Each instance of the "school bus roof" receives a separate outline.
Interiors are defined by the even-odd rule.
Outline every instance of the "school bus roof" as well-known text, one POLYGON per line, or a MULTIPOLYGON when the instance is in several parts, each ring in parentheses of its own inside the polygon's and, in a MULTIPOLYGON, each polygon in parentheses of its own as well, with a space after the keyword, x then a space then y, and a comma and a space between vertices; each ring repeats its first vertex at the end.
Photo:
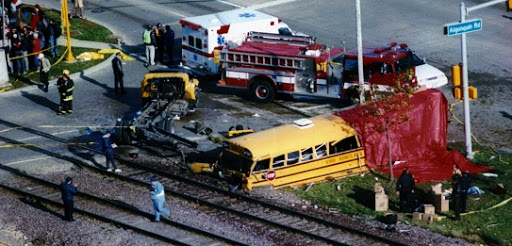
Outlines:
POLYGON ((230 138, 229 142, 249 150, 254 158, 259 160, 268 158, 268 157, 286 153, 321 144, 340 140, 355 135, 355 130, 349 124, 339 117, 330 114, 327 114, 309 118, 311 125, 300 126, 296 124, 287 124, 231 139, 230 138))

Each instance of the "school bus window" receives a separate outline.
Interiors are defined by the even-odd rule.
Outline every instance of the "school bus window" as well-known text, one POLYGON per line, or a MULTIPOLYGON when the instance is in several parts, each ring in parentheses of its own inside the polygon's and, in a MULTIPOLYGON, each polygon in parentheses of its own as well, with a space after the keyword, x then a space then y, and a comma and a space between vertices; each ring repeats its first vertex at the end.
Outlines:
POLYGON ((315 147, 316 158, 319 158, 327 155, 327 148, 326 144, 322 144, 315 147))
POLYGON ((353 136, 342 140, 338 142, 334 142, 330 144, 330 151, 329 149, 330 154, 332 154, 350 150, 358 148, 357 143, 355 136, 353 136))
POLYGON ((202 49, 202 40, 198 38, 196 38, 196 44, 195 45, 197 46, 194 46, 198 49, 202 49))
POLYGON ((297 151, 293 151, 295 152, 288 153, 287 156, 287 165, 290 165, 297 164, 299 160, 299 152, 297 151))
POLYGON ((310 148, 303 149, 301 152, 301 160, 302 162, 313 159, 313 151, 312 147, 308 147, 310 148))
POLYGON ((270 165, 270 159, 266 159, 264 160, 258 161, 255 166, 253 170, 253 172, 267 171, 269 169, 270 165))
POLYGON ((279 155, 281 156, 274 157, 273 160, 273 166, 272 164, 273 169, 284 166, 285 162, 285 158, 284 155, 279 155))
POLYGON ((193 36, 189 35, 188 38, 189 42, 189 46, 191 47, 195 47, 194 42, 195 38, 193 36))

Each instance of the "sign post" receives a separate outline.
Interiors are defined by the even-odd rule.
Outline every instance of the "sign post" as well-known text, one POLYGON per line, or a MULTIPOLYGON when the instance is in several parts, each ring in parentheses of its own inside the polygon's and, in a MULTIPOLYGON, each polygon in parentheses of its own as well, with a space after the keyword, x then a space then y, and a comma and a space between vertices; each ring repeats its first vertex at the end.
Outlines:
POLYGON ((445 25, 445 35, 450 36, 458 35, 463 33, 467 33, 482 30, 482 20, 480 19, 476 19, 467 21, 463 22, 460 22, 448 24, 445 25))
MULTIPOLYGON (((467 56, 466 37, 466 33, 462 31, 461 36, 462 61, 463 79, 463 87, 464 109, 465 135, 466 151, 466 156, 469 160, 474 158, 474 154, 472 150, 471 134, 470 113, 469 100, 468 77, 467 56)), ((466 9, 465 8, 464 2, 461 2, 460 7, 460 22, 463 23, 465 22, 466 9)), ((481 30, 481 24, 480 27, 481 30)))
POLYGON ((471 11, 508 1, 506 0, 494 0, 479 5, 468 8, 466 8, 464 2, 460 2, 460 22, 456 23, 446 24, 444 28, 444 34, 450 36, 461 35, 461 47, 463 82, 464 117, 466 152, 466 156, 469 160, 474 158, 474 154, 472 150, 471 135, 470 117, 469 100, 468 79, 467 56, 466 37, 466 33, 482 30, 482 19, 477 19, 466 21, 465 17, 471 11))

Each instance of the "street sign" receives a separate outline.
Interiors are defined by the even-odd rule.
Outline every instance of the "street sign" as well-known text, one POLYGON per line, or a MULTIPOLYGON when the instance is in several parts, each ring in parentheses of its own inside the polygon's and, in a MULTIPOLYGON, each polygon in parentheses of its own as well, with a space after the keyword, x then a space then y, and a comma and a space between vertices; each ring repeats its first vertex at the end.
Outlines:
POLYGON ((459 35, 463 33, 467 33, 482 30, 482 20, 480 19, 473 19, 475 20, 471 20, 460 23, 454 23, 446 24, 444 27, 444 34, 450 36, 459 35))

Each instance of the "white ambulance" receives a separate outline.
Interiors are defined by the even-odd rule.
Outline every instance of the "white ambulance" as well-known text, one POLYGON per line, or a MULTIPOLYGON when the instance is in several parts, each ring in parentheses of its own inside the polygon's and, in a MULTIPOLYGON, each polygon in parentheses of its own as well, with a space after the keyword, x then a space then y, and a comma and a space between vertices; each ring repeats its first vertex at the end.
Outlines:
POLYGON ((233 48, 241 44, 251 31, 280 34, 289 35, 304 35, 293 31, 289 27, 278 18, 249 8, 242 8, 228 11, 200 16, 184 18, 180 22, 182 29, 182 60, 186 65, 204 72, 209 75, 217 74, 219 65, 214 63, 214 50, 221 50, 226 47, 233 48))

